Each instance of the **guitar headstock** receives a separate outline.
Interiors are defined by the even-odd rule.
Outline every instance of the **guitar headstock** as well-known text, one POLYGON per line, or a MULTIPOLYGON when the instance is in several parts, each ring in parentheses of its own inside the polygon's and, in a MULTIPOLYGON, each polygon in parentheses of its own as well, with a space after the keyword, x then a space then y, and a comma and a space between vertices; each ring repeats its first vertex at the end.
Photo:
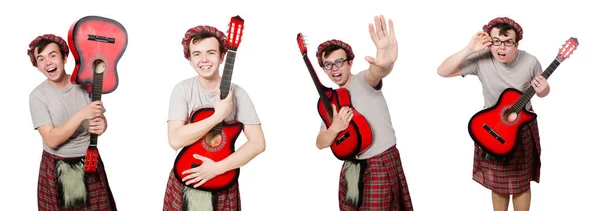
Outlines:
POLYGON ((302 33, 298 33, 297 37, 297 41, 301 54, 306 54, 307 52, 307 48, 305 42, 304 35, 303 37, 302 33))
POLYGON ((577 48, 579 44, 577 38, 571 37, 570 39, 566 41, 566 43, 562 45, 562 47, 559 51, 557 58, 558 61, 561 62, 565 60, 570 57, 570 56, 573 52, 577 48))
POLYGON ((228 33, 227 37, 228 49, 236 51, 239 46, 241 39, 243 33, 242 32, 244 28, 244 21, 239 15, 231 18, 229 25, 228 33))

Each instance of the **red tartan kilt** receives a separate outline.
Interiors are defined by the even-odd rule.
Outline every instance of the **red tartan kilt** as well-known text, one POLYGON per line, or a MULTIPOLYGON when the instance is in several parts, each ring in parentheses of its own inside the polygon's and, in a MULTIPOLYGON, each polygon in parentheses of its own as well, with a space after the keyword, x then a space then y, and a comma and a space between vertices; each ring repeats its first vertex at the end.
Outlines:
POLYGON ((81 210, 90 211, 116 211, 116 205, 109 186, 102 160, 98 156, 98 161, 97 174, 86 174, 86 182, 88 198, 88 203, 86 207, 79 207, 68 209, 63 209, 59 208, 59 200, 58 179, 55 173, 55 162, 64 158, 49 153, 43 150, 38 180, 38 209, 41 211, 77 211, 81 210))
POLYGON ((513 154, 509 156, 507 162, 495 161, 484 158, 485 152, 475 144, 473 168, 473 173, 472 178, 483 186, 497 193, 509 195, 522 193, 529 190, 531 180, 539 183, 541 166, 540 157, 541 150, 537 119, 524 127, 521 131, 521 141, 517 142, 516 148, 513 154))
MULTIPOLYGON (((183 195, 184 191, 184 184, 178 181, 175 175, 173 170, 169 173, 169 177, 165 193, 163 205, 163 211, 183 211, 184 205, 184 199, 183 195)), ((233 186, 226 191, 223 191, 216 193, 218 198, 217 197, 216 211, 237 211, 241 210, 241 204, 238 183, 236 182, 233 186)))
MULTIPOLYGON (((407 183, 398 150, 395 145, 377 156, 366 159, 366 168, 361 176, 361 181, 363 182, 362 197, 362 202, 358 210, 382 210, 396 211, 398 210, 409 211, 413 211, 412 203, 407 183)), ((357 209, 349 203, 345 201, 347 188, 348 185, 344 175, 344 169, 343 166, 340 174, 339 191, 339 204, 340 210, 348 211, 357 209)), ((344 161, 348 163, 353 161, 344 161)))

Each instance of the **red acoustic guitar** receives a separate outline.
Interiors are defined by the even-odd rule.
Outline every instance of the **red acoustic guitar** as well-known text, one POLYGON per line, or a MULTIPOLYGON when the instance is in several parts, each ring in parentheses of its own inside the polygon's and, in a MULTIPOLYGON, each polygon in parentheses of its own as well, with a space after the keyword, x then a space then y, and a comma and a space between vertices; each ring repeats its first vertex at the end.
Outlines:
MULTIPOLYGON (((194 167, 200 166, 203 162, 192 156, 196 154, 209 158, 216 162, 223 160, 235 152, 235 143, 237 138, 243 129, 243 124, 237 121, 227 122, 223 121, 212 128, 208 133, 192 144, 183 148, 179 153, 174 163, 174 167, 175 177, 181 182, 185 184, 182 180, 185 176, 182 172, 194 167)), ((231 18, 229 25, 228 36, 227 42, 229 47, 228 50, 220 86, 220 98, 224 99, 229 92, 236 53, 240 43, 244 25, 244 21, 239 15, 231 18)), ((199 187, 194 188, 195 183, 187 185, 188 187, 201 190, 210 191, 219 191, 227 189, 234 185, 239 176, 239 167, 216 176, 199 187)), ((188 125, 189 124, 201 121, 211 116, 214 112, 214 108, 203 108, 192 112, 188 125)))
MULTIPOLYGON (((513 152, 515 148, 522 127, 533 121, 537 118, 536 114, 529 111, 524 108, 536 92, 531 86, 523 93, 516 89, 512 88, 505 89, 499 97, 499 99, 495 105, 489 108, 483 109, 472 116, 468 124, 468 130, 473 141, 477 144, 486 152, 497 157, 503 157, 513 152)), ((576 38, 571 37, 562 47, 555 59, 547 69, 542 74, 543 77, 548 78, 562 62, 568 58, 578 46, 579 44, 576 38)))
MULTIPOLYGON (((128 38, 127 30, 118 22, 114 20, 97 16, 86 16, 73 23, 69 30, 68 39, 69 47, 73 54, 75 62, 75 67, 71 77, 71 83, 75 84, 86 85, 92 101, 101 101, 101 94, 107 94, 112 92, 116 89, 118 84, 117 69, 117 64, 127 48, 128 38)), ((89 173, 96 172, 98 155, 97 142, 98 134, 90 133, 90 144, 86 152, 84 170, 89 173)))
POLYGON ((317 104, 318 113, 329 129, 332 123, 333 112, 332 103, 336 106, 338 112, 340 108, 348 106, 352 109, 354 116, 346 129, 338 133, 334 141, 330 147, 335 157, 341 160, 353 160, 358 155, 362 153, 372 145, 372 132, 370 126, 364 116, 363 116, 352 107, 349 93, 347 89, 343 88, 334 89, 324 86, 320 81, 307 55, 307 50, 302 33, 297 34, 297 40, 300 50, 310 74, 319 94, 320 98, 317 104))

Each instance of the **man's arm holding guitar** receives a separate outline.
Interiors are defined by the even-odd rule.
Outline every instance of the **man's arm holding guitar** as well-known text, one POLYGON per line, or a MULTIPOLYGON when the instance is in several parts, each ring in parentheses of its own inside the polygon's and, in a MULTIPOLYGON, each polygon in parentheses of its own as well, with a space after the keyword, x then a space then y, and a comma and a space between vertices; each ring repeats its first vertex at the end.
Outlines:
POLYGON ((352 120, 353 114, 352 110, 348 107, 342 107, 338 113, 336 107, 332 103, 333 117, 333 122, 329 128, 322 126, 316 140, 316 145, 319 150, 329 147, 333 142, 339 132, 345 130, 348 126, 349 122, 352 120))
MULTIPOLYGON (((89 104, 75 114, 60 126, 56 127, 51 123, 38 127, 37 129, 41 136, 43 140, 50 148, 55 149, 69 139, 69 138, 76 130, 84 120, 93 119, 102 115, 102 102, 98 101, 89 104)), ((32 115, 35 116, 40 115, 40 113, 46 112, 46 116, 48 111, 43 108, 43 103, 36 101, 32 101, 32 115)), ((39 98, 33 98, 32 96, 32 100, 39 100, 39 98)))
MULTIPOLYGON (((168 138, 170 146, 175 150, 179 149, 192 144, 203 136, 212 129, 215 125, 224 120, 227 115, 229 115, 232 109, 232 101, 231 96, 233 95, 230 91, 225 99, 221 100, 217 97, 215 104, 215 112, 209 117, 200 121, 193 123, 189 124, 185 124, 185 120, 172 120, 168 121, 168 138)), ((218 89, 216 97, 217 96, 220 96, 218 89)))
POLYGON ((373 24, 369 24, 369 29, 370 35, 377 49, 376 58, 368 56, 365 58, 370 65, 368 70, 365 74, 364 79, 371 87, 376 87, 384 77, 386 77, 392 70, 398 55, 398 46, 395 34, 392 20, 389 20, 389 33, 386 26, 386 22, 384 16, 375 16, 375 29, 373 24))
POLYGON ((264 135, 261 125, 255 124, 257 125, 244 125, 244 133, 247 138, 247 142, 242 145, 239 149, 229 156, 221 161, 220 162, 222 168, 221 173, 234 169, 239 168, 245 165, 259 154, 263 152, 266 147, 264 135))

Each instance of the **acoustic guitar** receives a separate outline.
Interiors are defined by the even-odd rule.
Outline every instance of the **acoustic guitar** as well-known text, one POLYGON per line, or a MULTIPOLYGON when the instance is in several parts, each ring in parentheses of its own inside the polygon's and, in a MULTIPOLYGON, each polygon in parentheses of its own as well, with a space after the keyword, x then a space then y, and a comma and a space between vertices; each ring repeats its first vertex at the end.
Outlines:
MULTIPOLYGON (((508 88, 503 91, 495 105, 480 111, 473 115, 469 121, 468 126, 469 134, 473 141, 489 154, 496 157, 503 157, 513 152, 517 143, 519 137, 519 133, 523 127, 537 118, 536 114, 525 109, 524 108, 536 92, 531 85, 524 93, 514 88, 508 88)), ((576 38, 571 37, 562 47, 553 61, 542 74, 543 77, 548 78, 555 71, 558 66, 570 56, 579 44, 576 38)))
MULTIPOLYGON (((118 22, 108 18, 97 16, 86 16, 73 23, 69 30, 68 39, 69 47, 73 54, 75 62, 75 67, 71 77, 71 83, 86 86, 87 90, 91 95, 91 101, 101 101, 101 94, 107 94, 116 90, 118 83, 117 65, 127 47, 128 41, 128 34, 124 27, 118 22)), ((88 173, 96 172, 98 156, 97 142, 98 134, 90 133, 90 144, 86 150, 85 158, 84 171, 88 173)))
MULTIPOLYGON (((174 167, 175 176, 181 183, 186 184, 182 179, 186 176, 182 173, 189 169, 202 165, 202 162, 192 156, 196 154, 207 157, 216 162, 223 160, 235 152, 235 143, 243 128, 243 124, 235 120, 228 122, 222 121, 211 129, 208 133, 192 144, 185 147, 178 153, 174 163, 174 167)), ((239 16, 235 16, 230 19, 227 41, 229 46, 226 57, 225 64, 220 85, 220 98, 224 99, 229 93, 233 69, 237 50, 241 41, 242 33, 244 26, 244 20, 239 16)), ((187 185, 187 187, 206 191, 219 191, 227 189, 234 185, 239 176, 239 168, 237 168, 223 173, 214 177, 198 187, 194 187, 194 183, 187 185)), ((193 112, 190 116, 188 124, 199 122, 211 116, 215 112, 214 108, 203 108, 193 112)))

